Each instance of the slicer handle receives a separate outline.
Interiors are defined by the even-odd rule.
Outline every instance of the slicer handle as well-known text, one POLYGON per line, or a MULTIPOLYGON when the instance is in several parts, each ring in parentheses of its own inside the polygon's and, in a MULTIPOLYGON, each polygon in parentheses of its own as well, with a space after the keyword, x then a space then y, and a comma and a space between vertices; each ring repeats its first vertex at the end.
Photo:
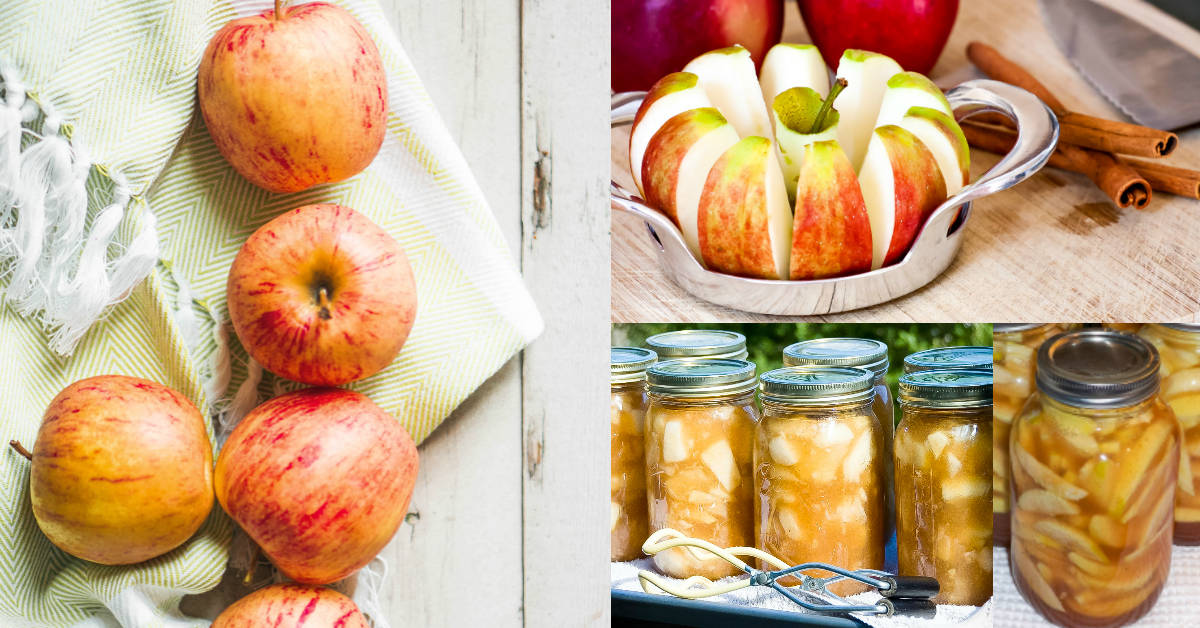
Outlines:
POLYGON ((901 615, 926 619, 935 619, 937 612, 937 606, 932 600, 915 598, 883 598, 878 602, 888 609, 887 616, 901 615))
POLYGON ((940 591, 940 584, 935 578, 920 576, 884 576, 878 578, 892 585, 888 590, 879 590, 882 596, 890 598, 934 598, 940 591))

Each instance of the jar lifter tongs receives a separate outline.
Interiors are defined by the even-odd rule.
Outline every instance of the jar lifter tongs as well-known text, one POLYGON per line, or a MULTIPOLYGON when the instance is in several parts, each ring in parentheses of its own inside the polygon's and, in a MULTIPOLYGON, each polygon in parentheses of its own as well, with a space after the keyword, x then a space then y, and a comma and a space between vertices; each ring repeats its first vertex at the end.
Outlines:
POLYGON ((680 583, 672 582, 657 574, 644 570, 639 571, 639 582, 646 593, 654 593, 656 589, 680 598, 695 599, 719 595, 752 586, 764 586, 773 589, 796 604, 810 611, 821 613, 860 613, 889 616, 904 615, 932 619, 936 614, 936 605, 932 599, 941 591, 937 579, 920 576, 902 576, 872 569, 847 570, 826 563, 812 562, 793 566, 766 552, 750 547, 721 548, 707 541, 688 537, 673 529, 664 528, 651 535, 641 547, 649 556, 678 546, 700 560, 709 560, 709 552, 748 574, 749 578, 719 584, 701 576, 693 576, 680 583), (873 604, 857 603, 827 591, 827 586, 845 579, 855 580, 875 589, 883 597, 873 604), (772 571, 756 569, 738 556, 759 558, 777 569, 772 571), (811 569, 819 569, 836 575, 823 578, 811 576, 799 572, 811 569), (788 588, 777 581, 789 576, 800 580, 800 585, 788 588))

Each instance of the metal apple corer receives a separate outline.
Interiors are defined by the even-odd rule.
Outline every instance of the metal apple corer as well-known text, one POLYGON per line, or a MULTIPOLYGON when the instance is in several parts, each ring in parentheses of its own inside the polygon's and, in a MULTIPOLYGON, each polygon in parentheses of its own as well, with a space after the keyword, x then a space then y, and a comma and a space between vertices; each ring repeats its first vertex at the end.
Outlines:
MULTIPOLYGON (((1009 188, 1041 170, 1055 149, 1059 134, 1058 120, 1050 109, 1029 91, 1002 82, 980 79, 965 82, 945 94, 958 121, 983 112, 997 112, 1013 120, 1019 134, 1014 148, 984 175, 949 198, 930 214, 904 257, 897 263, 867 272, 842 277, 808 280, 753 279, 710 271, 690 252, 679 230, 666 215, 645 204, 633 187, 618 184, 615 174, 610 184, 611 208, 632 213, 645 221, 649 237, 654 241, 663 271, 689 293, 712 303, 749 312, 778 315, 816 315, 842 312, 875 305, 900 297, 927 284, 944 271, 960 248, 965 223, 970 219, 971 201, 1009 188)), ((611 129, 630 126, 646 92, 614 93, 611 103, 611 129)), ((632 180, 626 169, 620 177, 632 180)), ((628 156, 613 162, 628 163, 628 156)))
POLYGON ((686 536, 674 529, 664 528, 651 535, 641 549, 650 556, 678 546, 706 561, 709 552, 746 573, 750 577, 720 584, 701 576, 693 576, 678 584, 647 570, 638 571, 639 582, 646 593, 654 593, 656 589, 680 598, 695 599, 714 596, 753 586, 762 586, 771 588, 799 606, 810 611, 827 614, 857 613, 888 616, 902 615, 931 619, 935 617, 937 609, 933 599, 940 591, 939 582, 933 578, 921 576, 900 576, 884 571, 869 569, 848 570, 826 563, 812 562, 791 566, 773 555, 752 547, 721 548, 707 541, 686 536), (841 580, 854 580, 875 589, 882 597, 878 601, 868 604, 858 603, 830 592, 826 587, 841 580), (741 556, 759 559, 775 568, 771 570, 758 569, 741 560, 741 556), (799 586, 786 587, 778 581, 786 576, 800 580, 799 586), (821 570, 834 575, 824 578, 806 575, 803 570, 821 570))

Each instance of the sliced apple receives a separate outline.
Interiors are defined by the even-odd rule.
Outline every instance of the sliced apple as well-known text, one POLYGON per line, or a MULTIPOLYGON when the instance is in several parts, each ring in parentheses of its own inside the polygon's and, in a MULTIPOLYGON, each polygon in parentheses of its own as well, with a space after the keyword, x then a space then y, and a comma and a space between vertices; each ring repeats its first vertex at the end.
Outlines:
POLYGON ((824 140, 806 146, 797 186, 789 278, 796 280, 840 276, 870 270, 873 257, 873 248, 870 220, 859 184, 849 160, 836 140, 824 140))
POLYGON ((765 103, 760 97, 761 91, 759 86, 754 62, 749 51, 739 45, 704 53, 687 64, 683 71, 695 74, 710 101, 730 121, 740 138, 759 136, 773 138, 770 122, 765 103))
POLYGON ((720 112, 711 107, 685 111, 669 119, 653 136, 648 144, 642 166, 645 199, 649 205, 662 211, 679 226, 686 242, 696 257, 701 259, 696 216, 701 193, 712 166, 727 150, 738 142, 737 133, 720 112))
POLYGON ((872 270, 899 260, 907 251, 925 219, 946 197, 945 183, 932 154, 912 133, 898 126, 888 125, 877 129, 873 132, 859 175, 859 183, 870 221, 873 246, 872 270))
POLYGON ((945 184, 947 197, 955 195, 969 180, 969 148, 966 138, 957 122, 949 115, 931 108, 921 107, 913 107, 898 125, 913 134, 928 148, 937 163, 945 184))
POLYGON ((846 79, 848 85, 838 102, 838 110, 841 115, 838 139, 856 171, 860 170, 874 129, 888 80, 895 74, 902 72, 902 68, 890 57, 867 51, 849 49, 844 51, 837 69, 837 77, 846 79))
POLYGON ((700 196, 698 220, 700 249, 703 260, 710 269, 726 273, 757 278, 778 279, 787 278, 792 226, 788 198, 781 171, 770 140, 759 136, 752 136, 743 139, 727 150, 712 167, 700 196))
POLYGON ((770 106, 779 94, 794 87, 806 87, 812 89, 823 99, 828 93, 830 86, 828 70, 817 48, 810 44, 799 44, 781 43, 772 47, 765 56, 760 74, 760 84, 764 102, 770 106))
POLYGON ((930 79, 916 72, 901 72, 890 77, 887 81, 875 125, 876 127, 897 124, 904 118, 912 107, 922 107, 939 111, 952 117, 952 111, 944 94, 930 79))
POLYGON ((639 191, 644 193, 642 182, 642 164, 645 151, 653 135, 672 117, 688 110, 713 106, 699 84, 696 75, 683 72, 668 74, 653 85, 647 93, 635 117, 631 131, 629 153, 631 172, 639 191))
POLYGON ((837 135, 838 112, 830 109, 820 131, 814 132, 814 126, 823 104, 823 97, 816 91, 807 87, 792 87, 781 93, 773 99, 772 112, 775 123, 777 149, 790 200, 796 198, 796 185, 807 146, 815 142, 835 139, 837 135))

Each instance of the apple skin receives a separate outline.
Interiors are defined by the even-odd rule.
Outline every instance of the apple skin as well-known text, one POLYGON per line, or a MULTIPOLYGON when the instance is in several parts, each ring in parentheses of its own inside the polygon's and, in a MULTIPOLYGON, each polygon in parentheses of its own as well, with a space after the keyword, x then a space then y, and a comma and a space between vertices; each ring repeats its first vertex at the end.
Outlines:
POLYGON ((948 39, 956 18, 959 0, 798 0, 798 5, 809 35, 820 50, 828 66, 836 67, 844 49, 862 49, 884 54, 894 59, 906 70, 928 74, 935 64, 948 39))
POLYGON ((783 21, 783 0, 614 0, 611 9, 611 58, 612 66, 611 87, 616 92, 646 90, 662 76, 679 70, 696 56, 709 51, 739 43, 749 49, 757 66, 761 63, 768 49, 781 40, 783 21))
POLYGON ((412 271, 402 247, 386 232, 355 210, 337 205, 305 205, 267 222, 247 239, 231 267, 227 285, 228 310, 237 336, 250 355, 272 373, 309 385, 338 385, 364 378, 386 367, 399 353, 414 323, 417 305, 416 289, 412 271), (328 304, 323 308, 320 291, 324 288, 328 304))
POLYGON ((265 628, 282 626, 293 627, 302 626, 348 628, 370 628, 369 624, 355 603, 347 596, 325 587, 290 584, 274 584, 249 594, 224 610, 212 624, 212 628, 265 628))
POLYGON ((793 281, 842 276, 869 271, 872 263, 872 240, 869 219, 853 167, 835 139, 812 143, 806 149, 798 179, 794 217, 790 277, 793 281))
POLYGON ((64 388, 47 407, 33 450, 30 490, 34 516, 43 532, 57 547, 77 557, 105 565, 135 564, 164 554, 185 542, 199 529, 213 507, 212 452, 202 415, 184 395, 158 383, 122 375, 105 375, 80 380, 64 388))
POLYGON ((884 126, 874 131, 884 142, 893 171, 896 214, 893 235, 882 265, 892 265, 905 255, 928 216, 947 198, 944 181, 937 163, 929 149, 908 131, 898 126, 884 126))
POLYGON ((328 584, 349 576, 370 562, 389 542, 404 519, 418 471, 418 453, 410 436, 396 420, 359 392, 331 388, 311 388, 281 395, 253 409, 234 430, 218 456, 214 479, 216 497, 225 510, 261 548, 284 575, 303 584, 328 584))
POLYGON ((379 52, 365 29, 345 9, 321 2, 286 7, 277 21, 273 10, 232 21, 215 34, 202 57, 198 77, 198 100, 207 128, 220 153, 246 180, 275 193, 302 191, 319 184, 343 180, 367 168, 378 152, 386 131, 388 100, 386 78, 379 52))

